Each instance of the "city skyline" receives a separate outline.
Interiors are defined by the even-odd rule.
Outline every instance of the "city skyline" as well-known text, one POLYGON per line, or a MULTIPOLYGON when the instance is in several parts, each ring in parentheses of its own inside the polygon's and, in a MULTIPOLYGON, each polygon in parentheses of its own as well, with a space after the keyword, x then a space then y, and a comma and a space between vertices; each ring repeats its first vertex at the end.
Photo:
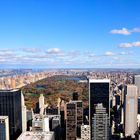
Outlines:
POLYGON ((140 10, 139 8, 140 2, 137 0, 133 1, 123 0, 111 0, 107 1, 97 0, 58 0, 42 0, 40 1, 36 0, 8 1, 0 1, 0 15, 1 19, 0 26, 0 67, 3 68, 140 68, 140 42, 139 38, 140 34, 140 24, 139 26, 140 19, 139 14, 140 10))

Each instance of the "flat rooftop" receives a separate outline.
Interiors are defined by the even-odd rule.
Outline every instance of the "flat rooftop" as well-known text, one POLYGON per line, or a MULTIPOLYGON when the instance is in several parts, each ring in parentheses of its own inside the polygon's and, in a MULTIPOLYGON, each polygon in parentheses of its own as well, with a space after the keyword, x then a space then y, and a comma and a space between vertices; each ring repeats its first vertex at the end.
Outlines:
POLYGON ((89 83, 110 83, 110 79, 89 79, 89 83))
POLYGON ((8 118, 8 116, 0 116, 0 120, 4 120, 8 118))
POLYGON ((28 131, 24 132, 19 136, 17 140, 52 140, 54 136, 54 132, 39 132, 28 131))
POLYGON ((14 89, 0 89, 0 92, 14 92, 19 90, 21 89, 18 88, 14 89))

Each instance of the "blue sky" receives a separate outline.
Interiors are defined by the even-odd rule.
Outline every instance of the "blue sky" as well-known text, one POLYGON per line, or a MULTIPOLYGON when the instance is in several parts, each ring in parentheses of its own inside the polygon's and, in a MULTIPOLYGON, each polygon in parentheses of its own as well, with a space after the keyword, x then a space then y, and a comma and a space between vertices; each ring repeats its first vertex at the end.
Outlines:
POLYGON ((11 0, 0 1, 0 67, 3 68, 140 68, 140 0, 11 0))

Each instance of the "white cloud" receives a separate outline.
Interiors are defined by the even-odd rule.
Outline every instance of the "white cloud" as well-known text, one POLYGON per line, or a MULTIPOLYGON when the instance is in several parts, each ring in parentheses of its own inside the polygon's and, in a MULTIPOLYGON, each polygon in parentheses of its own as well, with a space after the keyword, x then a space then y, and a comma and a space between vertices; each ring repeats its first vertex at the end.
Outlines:
POLYGON ((48 54, 57 54, 61 52, 62 51, 58 48, 51 48, 46 51, 48 54))
POLYGON ((114 29, 110 31, 110 33, 115 34, 128 35, 132 34, 131 33, 128 29, 124 28, 120 29, 114 29))
POLYGON ((134 28, 130 31, 133 32, 140 32, 140 28, 134 28))
POLYGON ((138 42, 126 43, 122 43, 118 46, 121 48, 129 48, 136 47, 140 47, 140 41, 136 41, 138 42))
POLYGON ((126 28, 121 28, 123 29, 114 29, 109 32, 112 34, 116 34, 125 35, 129 35, 133 33, 137 33, 140 32, 140 28, 136 28, 130 29, 130 30, 126 28))
POLYGON ((30 53, 37 53, 41 51, 41 49, 35 48, 22 48, 22 51, 30 53))
POLYGON ((116 55, 112 52, 108 51, 109 52, 105 52, 106 57, 107 56, 111 56, 116 55))

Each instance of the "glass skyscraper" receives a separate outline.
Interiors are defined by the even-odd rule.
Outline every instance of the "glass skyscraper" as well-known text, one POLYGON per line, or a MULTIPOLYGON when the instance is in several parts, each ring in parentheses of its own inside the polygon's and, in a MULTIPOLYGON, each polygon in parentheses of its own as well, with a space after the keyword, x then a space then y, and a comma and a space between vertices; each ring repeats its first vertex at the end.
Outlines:
MULTIPOLYGON (((22 96, 23 96, 21 92, 21 90, 1 90, 0 93, 0 115, 3 116, 8 116, 9 118, 10 137, 11 140, 15 140, 20 134, 22 131, 22 127, 23 123, 22 125, 23 120, 22 115, 23 111, 22 113, 22 96)), ((25 121, 24 123, 26 123, 25 121)))
POLYGON ((103 107, 106 109, 106 113, 107 113, 109 117, 110 113, 110 108, 109 101, 110 85, 110 80, 108 79, 90 79, 89 82, 89 121, 91 128, 91 140, 93 137, 93 132, 92 134, 93 130, 92 119, 93 118, 95 113, 95 109, 97 105, 98 104, 102 103, 103 107))

